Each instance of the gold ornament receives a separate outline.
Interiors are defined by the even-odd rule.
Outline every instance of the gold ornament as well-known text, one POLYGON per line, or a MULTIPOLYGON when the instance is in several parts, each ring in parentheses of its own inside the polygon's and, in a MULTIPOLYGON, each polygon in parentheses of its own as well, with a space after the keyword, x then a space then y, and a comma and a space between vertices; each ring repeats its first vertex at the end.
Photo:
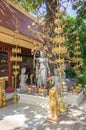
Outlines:
POLYGON ((18 101, 18 95, 15 93, 13 96, 13 103, 17 103, 18 101))
POLYGON ((62 99, 59 103, 60 112, 66 112, 67 111, 65 107, 65 104, 63 100, 62 99))
POLYGON ((58 93, 56 89, 55 88, 51 88, 49 91, 49 102, 50 114, 47 118, 48 121, 53 121, 58 122, 58 118, 60 114, 59 106, 58 101, 58 93))

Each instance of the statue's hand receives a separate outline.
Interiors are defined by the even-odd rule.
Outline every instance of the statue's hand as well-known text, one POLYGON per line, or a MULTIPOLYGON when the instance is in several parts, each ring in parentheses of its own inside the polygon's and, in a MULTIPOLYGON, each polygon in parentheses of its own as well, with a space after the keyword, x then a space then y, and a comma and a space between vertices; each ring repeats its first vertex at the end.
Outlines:
POLYGON ((48 76, 50 76, 50 71, 48 71, 48 76))

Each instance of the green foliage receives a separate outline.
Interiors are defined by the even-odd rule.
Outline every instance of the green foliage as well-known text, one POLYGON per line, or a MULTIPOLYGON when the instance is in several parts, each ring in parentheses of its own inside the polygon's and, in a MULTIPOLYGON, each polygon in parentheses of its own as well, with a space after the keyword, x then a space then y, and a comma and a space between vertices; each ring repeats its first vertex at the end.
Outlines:
POLYGON ((41 6, 41 5, 43 2, 43 0, 10 0, 18 4, 24 8, 25 10, 33 12, 40 6, 41 6))
POLYGON ((86 54, 86 0, 85 2, 83 1, 82 0, 81 4, 76 7, 77 11, 76 23, 75 24, 76 28, 78 28, 79 32, 80 43, 82 44, 80 44, 81 46, 82 57, 84 60, 86 65, 86 58, 85 60, 86 54))
POLYGON ((86 58, 86 23, 82 22, 79 27, 79 36, 81 44, 81 45, 82 59, 83 57, 86 62, 85 56, 86 58))
POLYGON ((86 69, 81 76, 80 74, 79 78, 78 76, 77 78, 78 82, 82 84, 85 89, 86 87, 86 69))
POLYGON ((67 47, 68 45, 68 50, 70 57, 73 57, 74 49, 74 48, 75 35, 73 35, 73 33, 75 30, 75 21, 76 19, 74 17, 70 16, 66 16, 67 18, 68 23, 66 27, 66 30, 68 34, 68 40, 65 44, 67 47))
POLYGON ((83 59, 80 64, 81 68, 81 75, 77 76, 78 83, 81 83, 85 89, 86 87, 86 64, 84 60, 85 59, 83 59))
MULTIPOLYGON (((83 0, 78 0, 78 2, 77 2, 74 0, 74 4, 75 3, 73 7, 75 10, 76 8, 77 16, 78 17, 74 18, 70 16, 67 16, 68 22, 67 27, 66 25, 66 30, 63 32, 66 32, 67 30, 68 34, 68 38, 69 40, 65 43, 68 48, 68 50, 70 54, 71 57, 73 57, 74 49, 75 35, 73 35, 73 32, 77 29, 79 33, 80 45, 82 54, 81 55, 81 56, 84 60, 86 64, 86 57, 85 59, 86 55, 86 2, 83 0)), ((43 2, 47 3, 51 3, 53 1, 51 0, 10 0, 14 2, 15 2, 20 5, 28 11, 35 12, 37 8, 42 7, 40 6, 44 3, 43 2)), ((46 15, 50 14, 49 15, 49 16, 47 16, 49 19, 51 13, 51 12, 46 15)), ((49 26, 48 23, 47 21, 47 26, 49 26)), ((51 21, 50 19, 49 24, 51 21)), ((61 1, 63 0, 58 0, 61 1)), ((70 1, 72 0, 68 0, 70 1)))
POLYGON ((83 78, 82 76, 83 82, 83 84, 86 89, 86 69, 83 73, 83 78))

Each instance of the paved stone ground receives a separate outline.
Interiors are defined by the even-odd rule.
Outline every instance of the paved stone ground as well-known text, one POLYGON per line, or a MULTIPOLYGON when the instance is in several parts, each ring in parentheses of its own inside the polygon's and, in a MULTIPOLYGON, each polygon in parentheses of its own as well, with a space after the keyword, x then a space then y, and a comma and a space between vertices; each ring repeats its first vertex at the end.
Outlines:
POLYGON ((73 106, 68 106, 67 111, 66 113, 62 113, 59 119, 58 123, 51 123, 46 121, 46 117, 48 114, 48 110, 39 106, 34 105, 30 105, 30 106, 26 104, 16 103, 18 104, 12 104, 12 101, 9 101, 6 107, 0 109, 0 130, 86 130, 86 96, 83 101, 77 108, 73 106))

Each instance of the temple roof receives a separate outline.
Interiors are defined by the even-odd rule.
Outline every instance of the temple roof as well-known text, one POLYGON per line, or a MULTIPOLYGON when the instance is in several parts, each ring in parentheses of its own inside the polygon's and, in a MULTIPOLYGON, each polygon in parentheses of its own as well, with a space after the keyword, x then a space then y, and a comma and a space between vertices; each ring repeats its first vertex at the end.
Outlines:
POLYGON ((37 30, 41 28, 39 27, 37 21, 35 26, 32 26, 32 23, 37 20, 27 12, 21 8, 20 9, 18 5, 16 5, 16 6, 8 1, 9 0, 0 0, 0 26, 2 26, 14 31, 16 30, 16 20, 17 18, 18 29, 19 33, 20 33, 22 34, 30 37, 41 42, 43 42, 43 40, 39 36, 35 34, 30 32, 27 27, 29 26, 27 25, 30 25, 32 29, 37 29, 37 30))

